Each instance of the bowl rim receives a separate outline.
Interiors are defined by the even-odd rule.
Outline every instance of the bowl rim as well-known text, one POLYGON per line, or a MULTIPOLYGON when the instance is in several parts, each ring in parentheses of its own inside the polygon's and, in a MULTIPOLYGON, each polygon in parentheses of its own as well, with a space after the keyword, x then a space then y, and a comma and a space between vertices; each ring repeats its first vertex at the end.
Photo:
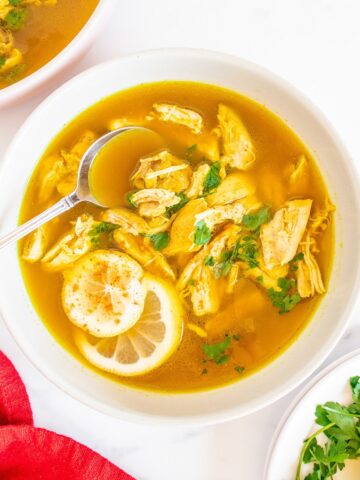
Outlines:
MULTIPOLYGON (((245 411, 240 405, 211 413, 177 416, 131 412, 118 411, 93 398, 70 384, 59 375, 53 373, 37 359, 32 358, 25 344, 16 334, 1 305, 0 309, 6 325, 11 334, 20 348, 35 367, 52 383, 72 397, 85 405, 98 411, 116 418, 136 422, 152 424, 203 425, 208 425, 232 420, 252 413, 273 403, 283 397, 302 383, 317 369, 339 341, 350 321, 351 315, 355 307, 360 283, 360 268, 357 266, 355 281, 345 309, 342 316, 342 320, 327 341, 326 346, 321 348, 308 364, 306 372, 300 371, 290 379, 278 386, 276 390, 261 397, 262 401, 253 402, 245 411)), ((214 51, 199 49, 165 48, 138 52, 123 56, 95 65, 67 81, 42 102, 30 115, 17 132, 5 154, 5 158, 0 168, 0 177, 10 162, 11 153, 34 116, 47 107, 57 95, 61 94, 71 87, 73 81, 79 81, 108 65, 134 60, 148 59, 154 56, 184 56, 189 59, 205 58, 211 61, 225 61, 231 63, 236 67, 249 68, 257 75, 265 77, 272 83, 276 84, 290 96, 295 98, 310 111, 311 115, 315 117, 326 130, 327 135, 331 135, 334 143, 343 153, 342 157, 352 177, 354 185, 358 182, 358 174, 351 156, 333 126, 317 106, 312 103, 309 98, 290 83, 267 69, 242 58, 214 51)), ((360 192, 355 190, 358 208, 360 205, 360 192)), ((89 103, 89 107, 94 103, 89 103)))
POLYGON ((20 80, 4 88, 0 89, 0 109, 7 107, 24 97, 32 91, 39 93, 40 88, 45 87, 45 83, 54 77, 68 66, 90 47, 93 40, 108 14, 114 5, 111 0, 100 0, 93 12, 79 32, 73 38, 57 55, 37 70, 20 80))

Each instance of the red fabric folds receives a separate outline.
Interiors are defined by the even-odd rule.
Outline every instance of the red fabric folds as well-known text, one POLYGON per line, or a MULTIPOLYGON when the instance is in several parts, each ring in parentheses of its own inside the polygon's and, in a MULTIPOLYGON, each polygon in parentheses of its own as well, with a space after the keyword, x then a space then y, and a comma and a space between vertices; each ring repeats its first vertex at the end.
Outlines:
POLYGON ((69 438, 41 428, 34 427, 32 413, 25 387, 14 367, 4 354, 0 353, 0 480, 7 480, 135 480, 97 453, 69 438))

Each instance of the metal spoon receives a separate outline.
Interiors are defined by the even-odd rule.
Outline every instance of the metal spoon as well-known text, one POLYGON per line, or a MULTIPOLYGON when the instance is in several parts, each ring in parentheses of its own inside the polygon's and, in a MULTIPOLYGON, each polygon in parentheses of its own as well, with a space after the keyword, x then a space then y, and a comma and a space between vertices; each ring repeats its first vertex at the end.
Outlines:
POLYGON ((96 200, 96 198, 92 195, 89 184, 89 172, 93 161, 101 149, 111 140, 116 136, 130 130, 149 130, 142 127, 125 127, 110 132, 101 137, 95 142, 90 147, 83 156, 80 163, 78 172, 77 185, 74 192, 60 200, 51 207, 35 217, 31 219, 0 239, 0 249, 7 246, 12 243, 17 241, 24 237, 45 223, 72 208, 79 203, 84 201, 89 202, 102 207, 107 207, 96 200))

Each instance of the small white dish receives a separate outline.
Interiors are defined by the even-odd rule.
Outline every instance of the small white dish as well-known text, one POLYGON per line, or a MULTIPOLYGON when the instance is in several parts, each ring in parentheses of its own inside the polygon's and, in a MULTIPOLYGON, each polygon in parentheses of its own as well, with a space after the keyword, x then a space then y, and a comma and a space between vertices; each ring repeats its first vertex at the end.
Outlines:
POLYGON ((84 55, 94 41, 108 16, 112 7, 114 7, 114 0, 100 0, 98 5, 93 13, 87 22, 80 31, 66 47, 46 64, 36 71, 23 79, 7 87, 0 90, 0 109, 20 102, 30 95, 34 95, 39 92, 45 84, 55 80, 61 73, 72 65, 84 55))
MULTIPOLYGON (((330 401, 339 402, 346 405, 352 402, 349 384, 349 378, 360 374, 360 348, 334 362, 316 376, 297 397, 286 412, 274 436, 269 452, 265 469, 264 480, 294 480, 299 455, 303 445, 303 441, 320 427, 314 421, 314 413, 317 405, 330 401)), ((358 480, 360 476, 360 460, 346 463, 346 468, 335 476, 335 480, 358 480)), ((309 472, 304 468, 304 472, 309 472)))
POLYGON ((280 356, 260 371, 234 384, 206 392, 171 395, 137 391, 106 379, 83 366, 56 342, 37 315, 25 289, 19 266, 16 246, 0 252, 0 308, 9 329, 23 351, 45 376, 78 400, 106 414, 125 419, 146 422, 188 424, 208 424, 228 420, 251 413, 280 398, 301 383, 319 366, 341 337, 349 321, 359 289, 360 255, 360 195, 356 171, 344 146, 327 120, 299 91, 270 72, 244 60, 218 53, 196 50, 175 50, 171 49, 139 53, 102 64, 82 73, 65 84, 48 97, 29 117, 13 140, 7 152, 0 178, 0 233, 4 234, 16 227, 20 206, 26 184, 44 150, 64 125, 88 107, 116 91, 143 83, 167 80, 191 80, 219 85, 244 94, 265 105, 284 120, 298 135, 310 149, 318 163, 337 209, 335 214, 336 236, 333 271, 328 291, 314 317, 295 342, 280 356))

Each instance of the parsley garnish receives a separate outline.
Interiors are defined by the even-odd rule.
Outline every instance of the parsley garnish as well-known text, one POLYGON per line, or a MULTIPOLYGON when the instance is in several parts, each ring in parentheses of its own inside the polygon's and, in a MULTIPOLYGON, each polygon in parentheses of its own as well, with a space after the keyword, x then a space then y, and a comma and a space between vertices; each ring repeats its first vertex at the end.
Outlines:
POLYGON ((222 252, 221 257, 221 261, 214 265, 214 274, 216 279, 227 276, 235 262, 240 261, 247 263, 249 268, 254 268, 258 266, 257 255, 258 257, 258 249, 257 244, 254 237, 249 235, 237 240, 232 249, 222 252))
POLYGON ((211 165, 210 169, 205 178, 203 184, 203 195, 207 195, 214 192, 213 191, 219 186, 221 182, 221 178, 219 174, 220 169, 221 167, 220 162, 216 162, 211 165))
POLYGON ((305 253, 301 252, 296 255, 295 256, 290 262, 290 270, 293 271, 297 271, 298 269, 298 267, 297 262, 304 259, 304 254, 305 253))
POLYGON ((279 313, 282 314, 286 313, 293 309, 301 300, 299 293, 289 294, 289 291, 294 287, 295 283, 294 279, 279 278, 277 282, 281 290, 277 291, 273 288, 268 289, 268 295, 272 303, 275 307, 279 308, 279 313))
POLYGON ((242 222, 247 229, 251 231, 258 231, 261 225, 268 222, 270 219, 270 207, 267 206, 262 208, 255 213, 252 213, 244 215, 242 222))
POLYGON ((167 232, 159 232, 161 233, 153 234, 148 234, 144 236, 149 237, 151 241, 154 248, 154 249, 158 251, 163 249, 169 244, 170 238, 169 233, 167 232))
POLYGON ((4 56, 0 56, 0 67, 2 67, 6 62, 6 57, 4 56))
POLYGON ((347 406, 334 402, 326 402, 325 404, 317 406, 315 411, 316 423, 322 427, 304 441, 304 445, 300 454, 296 474, 295 480, 300 480, 302 464, 306 464, 313 463, 313 471, 306 476, 305 480, 331 480, 336 473, 344 468, 346 460, 360 458, 360 376, 350 377, 349 383, 352 393, 353 403, 347 406), (326 443, 319 445, 317 439, 320 434, 324 434, 327 439, 326 443))
POLYGON ((17 6, 21 4, 22 2, 22 0, 8 0, 10 5, 15 6, 17 6))
POLYGON ((16 8, 12 10, 5 16, 5 23, 6 21, 8 27, 13 31, 17 31, 23 26, 26 21, 27 17, 27 11, 23 8, 16 8))
POLYGON ((204 220, 202 220, 197 223, 196 222, 195 228, 196 226, 194 237, 194 243, 197 245, 204 245, 208 243, 210 241, 211 237, 211 232, 204 220))
POLYGON ((186 149, 185 153, 185 157, 187 161, 192 162, 193 160, 193 156, 196 151, 197 147, 197 144, 194 144, 192 145, 186 149))
POLYGON ((210 256, 207 256, 205 259, 204 264, 207 266, 213 266, 215 265, 215 261, 214 257, 210 256))
POLYGON ((229 347, 232 339, 228 336, 226 336, 225 340, 219 343, 213 344, 204 344, 202 347, 204 353, 209 360, 213 360, 217 365, 223 365, 227 363, 230 357, 224 353, 229 347))
POLYGON ((119 225, 108 222, 100 222, 91 229, 88 233, 89 236, 93 245, 97 247, 100 243, 101 235, 111 233, 115 230, 119 228, 119 225))
POLYGON ((176 194, 179 198, 180 196, 180 201, 176 204, 170 207, 167 207, 165 214, 166 218, 170 219, 173 214, 176 213, 182 208, 189 202, 189 199, 184 192, 180 192, 176 194))
POLYGON ((126 194, 126 198, 127 202, 131 207, 136 208, 137 208, 137 206, 136 202, 134 202, 132 198, 133 196, 138 190, 131 190, 126 194))
POLYGON ((242 374, 244 372, 245 368, 241 366, 235 366, 234 369, 237 373, 242 374))

